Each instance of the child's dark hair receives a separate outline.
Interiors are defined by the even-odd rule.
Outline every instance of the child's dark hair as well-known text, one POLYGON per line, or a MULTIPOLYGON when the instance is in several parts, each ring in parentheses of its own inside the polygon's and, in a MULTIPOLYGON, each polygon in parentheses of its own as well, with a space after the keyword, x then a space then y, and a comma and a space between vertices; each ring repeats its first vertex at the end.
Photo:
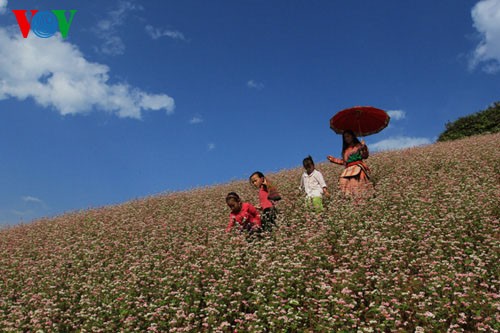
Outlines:
POLYGON ((234 200, 238 202, 241 200, 239 196, 236 192, 229 192, 226 197, 226 203, 230 201, 228 200, 234 200))
POLYGON ((265 177, 263 173, 259 171, 256 171, 250 175, 249 179, 251 182, 251 178, 255 175, 256 175, 260 178, 264 178, 265 177))
POLYGON ((307 157, 303 159, 303 166, 305 166, 309 164, 312 164, 310 165, 314 166, 314 162, 311 156, 309 154, 307 157))
MULTIPOLYGON (((254 174, 253 172, 249 178, 250 183, 252 183, 252 178, 255 174, 256 175, 260 178, 265 178, 264 174, 263 173, 259 171, 255 171, 254 174)), ((266 191, 268 186, 264 184, 261 185, 263 186, 266 191)))

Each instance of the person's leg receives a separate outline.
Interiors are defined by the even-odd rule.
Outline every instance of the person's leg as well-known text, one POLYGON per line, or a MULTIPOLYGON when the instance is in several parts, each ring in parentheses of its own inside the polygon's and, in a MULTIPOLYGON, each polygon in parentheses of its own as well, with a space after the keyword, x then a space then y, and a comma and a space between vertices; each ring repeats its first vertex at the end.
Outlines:
POLYGON ((322 197, 315 197, 313 198, 312 199, 313 207, 315 211, 315 212, 319 213, 323 211, 323 208, 322 197))

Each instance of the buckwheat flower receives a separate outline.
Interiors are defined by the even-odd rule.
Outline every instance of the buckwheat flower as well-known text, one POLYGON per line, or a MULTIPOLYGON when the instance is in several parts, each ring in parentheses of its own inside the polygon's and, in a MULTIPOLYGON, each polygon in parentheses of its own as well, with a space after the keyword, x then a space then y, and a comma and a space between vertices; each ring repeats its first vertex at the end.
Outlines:
POLYGON ((428 318, 435 318, 435 316, 432 312, 428 311, 424 313, 424 316, 428 318))

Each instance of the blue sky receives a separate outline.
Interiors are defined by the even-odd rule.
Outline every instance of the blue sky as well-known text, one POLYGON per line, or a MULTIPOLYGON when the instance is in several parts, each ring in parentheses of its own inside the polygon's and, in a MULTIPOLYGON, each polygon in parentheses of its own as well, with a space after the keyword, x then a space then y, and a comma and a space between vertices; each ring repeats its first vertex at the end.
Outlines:
POLYGON ((146 196, 246 178, 253 171, 271 172, 300 165, 303 158, 309 154, 319 163, 329 154, 339 156, 342 140, 329 129, 329 118, 339 110, 356 105, 371 105, 388 111, 392 116, 390 126, 380 133, 364 138, 372 151, 401 148, 434 142, 448 121, 485 109, 500 98, 500 0, 342 1, 241 0, 195 1, 61 1, 0 0, 0 225, 10 225, 45 216, 117 203, 146 196), (31 31, 26 40, 22 36, 12 9, 48 11, 54 9, 77 9, 66 40, 61 37, 39 38, 31 31))

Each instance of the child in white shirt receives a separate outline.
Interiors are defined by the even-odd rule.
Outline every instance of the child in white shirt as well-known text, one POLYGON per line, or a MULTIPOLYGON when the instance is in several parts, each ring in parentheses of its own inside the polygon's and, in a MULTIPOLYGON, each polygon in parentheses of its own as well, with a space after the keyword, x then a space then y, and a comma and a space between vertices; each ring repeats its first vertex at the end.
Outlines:
POLYGON ((312 208, 318 213, 323 210, 323 204, 322 199, 323 193, 325 196, 329 196, 326 183, 325 182, 323 176, 315 167, 312 157, 308 155, 303 161, 303 166, 305 170, 301 178, 300 189, 305 191, 306 195, 306 201, 309 207, 312 203, 312 208))

